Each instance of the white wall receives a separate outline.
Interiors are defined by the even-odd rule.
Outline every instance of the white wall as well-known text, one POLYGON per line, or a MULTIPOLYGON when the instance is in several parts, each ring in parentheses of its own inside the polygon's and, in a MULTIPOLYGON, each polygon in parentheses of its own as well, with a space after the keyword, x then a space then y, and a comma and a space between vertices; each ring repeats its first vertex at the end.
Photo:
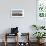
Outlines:
MULTIPOLYGON (((19 31, 22 32, 30 32, 31 35, 32 31, 30 26, 33 24, 36 24, 36 0, 0 0, 0 34, 4 33, 5 31, 6 33, 6 29, 10 29, 9 28, 18 26, 19 27, 19 31), (17 9, 15 8, 20 9, 24 9, 24 17, 22 18, 11 18, 10 15, 10 9, 17 9)), ((7 30, 7 32, 8 32, 8 31, 7 30)))

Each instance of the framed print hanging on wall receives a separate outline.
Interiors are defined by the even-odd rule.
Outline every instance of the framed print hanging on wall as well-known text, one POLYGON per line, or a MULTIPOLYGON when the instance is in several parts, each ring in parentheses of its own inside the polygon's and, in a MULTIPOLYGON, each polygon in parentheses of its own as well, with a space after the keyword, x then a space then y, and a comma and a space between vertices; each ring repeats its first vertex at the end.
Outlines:
POLYGON ((22 9, 11 9, 11 17, 24 17, 24 10, 22 9))

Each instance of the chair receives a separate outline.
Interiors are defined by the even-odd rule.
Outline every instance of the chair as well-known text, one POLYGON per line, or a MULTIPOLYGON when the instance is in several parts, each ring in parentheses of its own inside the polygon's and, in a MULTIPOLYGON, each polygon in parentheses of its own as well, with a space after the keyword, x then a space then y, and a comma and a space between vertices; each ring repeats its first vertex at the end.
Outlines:
POLYGON ((17 46, 18 46, 18 32, 18 27, 14 28, 11 28, 11 33, 5 33, 5 46, 7 46, 8 45, 7 38, 14 37, 12 36, 17 36, 15 39, 16 40, 17 40, 16 45, 17 46), (16 38, 17 38, 17 39, 16 39, 16 38))
POLYGON ((29 37, 29 33, 21 33, 22 40, 23 40, 25 36, 27 40, 23 42, 21 42, 20 41, 19 46, 30 46, 29 37))

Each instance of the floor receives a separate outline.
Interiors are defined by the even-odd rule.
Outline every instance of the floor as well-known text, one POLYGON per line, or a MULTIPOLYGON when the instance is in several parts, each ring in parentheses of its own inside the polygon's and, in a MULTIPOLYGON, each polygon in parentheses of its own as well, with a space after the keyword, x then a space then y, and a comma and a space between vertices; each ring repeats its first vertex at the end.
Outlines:
MULTIPOLYGON (((10 43, 12 42, 8 43, 8 45, 6 46, 15 46, 15 43, 10 43)), ((29 46, 37 46, 37 43, 32 43, 34 42, 30 43, 31 45, 29 46)), ((5 44, 0 42, 0 46, 5 46, 3 45, 5 44)), ((46 46, 46 43, 43 43, 45 44, 40 46, 46 46)), ((26 45, 22 45, 20 46, 24 46, 26 45)))

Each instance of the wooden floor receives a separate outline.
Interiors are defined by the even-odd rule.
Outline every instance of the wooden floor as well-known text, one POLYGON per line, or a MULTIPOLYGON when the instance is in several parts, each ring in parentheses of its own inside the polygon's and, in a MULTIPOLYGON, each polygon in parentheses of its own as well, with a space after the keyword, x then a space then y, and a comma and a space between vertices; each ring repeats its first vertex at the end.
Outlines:
MULTIPOLYGON (((15 46, 15 43, 10 42, 10 44, 9 42, 7 46, 15 46)), ((30 46, 37 46, 37 43, 32 43, 34 42, 30 43, 30 46)), ((0 46, 5 46, 3 45, 5 44, 0 42, 0 46)), ((45 44, 40 46, 46 46, 46 43, 43 43, 45 44)), ((25 45, 24 44, 24 46, 25 46, 25 45)))

